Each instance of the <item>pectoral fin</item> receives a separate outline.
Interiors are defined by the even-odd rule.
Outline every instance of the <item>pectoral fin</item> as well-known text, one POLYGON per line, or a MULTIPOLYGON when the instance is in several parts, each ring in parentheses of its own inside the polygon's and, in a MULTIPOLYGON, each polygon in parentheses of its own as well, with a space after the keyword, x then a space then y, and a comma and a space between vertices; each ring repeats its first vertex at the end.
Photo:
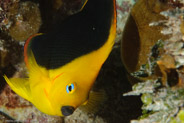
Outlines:
POLYGON ((88 113, 94 113, 98 112, 98 111, 102 106, 102 105, 107 99, 106 95, 104 90, 101 90, 97 92, 93 91, 90 92, 88 101, 86 102, 85 103, 85 104, 80 106, 80 109, 88 113))
POLYGON ((8 79, 6 75, 3 76, 6 81, 13 91, 15 92, 20 96, 24 98, 29 101, 33 100, 32 99, 31 91, 30 88, 28 79, 24 78, 14 78, 8 79))

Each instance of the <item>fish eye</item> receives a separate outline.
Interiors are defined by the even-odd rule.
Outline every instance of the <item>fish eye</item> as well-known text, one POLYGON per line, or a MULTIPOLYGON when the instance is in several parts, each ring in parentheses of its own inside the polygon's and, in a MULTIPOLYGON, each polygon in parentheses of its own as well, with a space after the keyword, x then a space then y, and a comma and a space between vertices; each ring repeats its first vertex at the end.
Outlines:
POLYGON ((73 93, 75 89, 75 84, 73 83, 69 84, 66 86, 66 89, 67 93, 73 93))

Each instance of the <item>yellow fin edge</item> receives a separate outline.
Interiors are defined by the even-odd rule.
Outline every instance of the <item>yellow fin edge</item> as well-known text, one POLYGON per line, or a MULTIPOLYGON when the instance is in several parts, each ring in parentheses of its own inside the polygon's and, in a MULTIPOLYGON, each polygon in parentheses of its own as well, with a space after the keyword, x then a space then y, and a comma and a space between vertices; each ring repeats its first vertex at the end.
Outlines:
POLYGON ((24 78, 15 78, 7 79, 9 78, 5 75, 3 75, 3 76, 5 80, 14 92, 18 94, 20 96, 24 98, 29 101, 33 100, 32 99, 30 87, 28 81, 28 79, 24 78))
POLYGON ((82 11, 84 7, 88 1, 89 0, 85 0, 84 4, 83 5, 80 10, 81 11, 82 11))

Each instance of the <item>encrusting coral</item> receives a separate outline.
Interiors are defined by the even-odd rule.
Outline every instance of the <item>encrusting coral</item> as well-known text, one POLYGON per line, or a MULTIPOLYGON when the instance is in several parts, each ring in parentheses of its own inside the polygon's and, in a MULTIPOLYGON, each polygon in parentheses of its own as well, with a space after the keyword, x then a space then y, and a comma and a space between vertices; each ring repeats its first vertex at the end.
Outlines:
POLYGON ((153 27, 149 26, 150 23, 154 21, 164 20, 166 18, 158 13, 167 9, 168 9, 168 4, 165 3, 158 0, 138 0, 136 4, 133 7, 131 11, 128 19, 124 29, 122 41, 121 46, 122 46, 121 51, 122 49, 122 60, 128 72, 134 72, 139 69, 141 65, 146 63, 151 47, 158 41, 156 40, 164 39, 168 38, 160 32, 163 27, 164 26, 160 25, 153 27))
MULTIPOLYGON (((177 123, 184 122, 183 116, 184 108, 184 70, 184 51, 183 47, 184 45, 183 26, 184 18, 183 20, 184 8, 184 0, 178 0, 174 1, 172 0, 165 1, 161 1, 168 5, 170 8, 159 12, 165 19, 161 18, 158 20, 154 20, 147 24, 152 28, 159 26, 163 27, 159 30, 161 35, 165 36, 164 38, 156 39, 154 45, 152 45, 147 58, 146 63, 141 63, 141 68, 137 71, 130 74, 139 79, 140 83, 135 84, 133 87, 133 91, 123 95, 137 95, 142 94, 141 98, 143 103, 142 109, 143 113, 139 120, 132 120, 132 123, 158 122, 177 123), (155 53, 158 55, 153 55, 155 53)), ((149 34, 146 40, 149 41, 149 34)))
POLYGON ((19 4, 17 8, 12 10, 12 11, 16 11, 12 18, 13 23, 10 28, 9 31, 10 34, 12 38, 18 41, 23 41, 27 39, 32 35, 38 32, 41 25, 41 17, 39 9, 37 4, 36 4, 32 2, 26 1, 28 2, 23 2, 19 4))

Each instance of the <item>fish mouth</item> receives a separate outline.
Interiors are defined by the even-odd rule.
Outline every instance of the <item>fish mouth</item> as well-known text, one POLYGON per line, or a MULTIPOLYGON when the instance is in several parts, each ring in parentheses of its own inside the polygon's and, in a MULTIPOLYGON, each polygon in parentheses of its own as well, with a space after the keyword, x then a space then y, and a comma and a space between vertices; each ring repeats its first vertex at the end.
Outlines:
POLYGON ((73 113, 75 110, 75 108, 71 106, 62 106, 61 111, 64 116, 68 116, 72 114, 73 114, 73 113))

